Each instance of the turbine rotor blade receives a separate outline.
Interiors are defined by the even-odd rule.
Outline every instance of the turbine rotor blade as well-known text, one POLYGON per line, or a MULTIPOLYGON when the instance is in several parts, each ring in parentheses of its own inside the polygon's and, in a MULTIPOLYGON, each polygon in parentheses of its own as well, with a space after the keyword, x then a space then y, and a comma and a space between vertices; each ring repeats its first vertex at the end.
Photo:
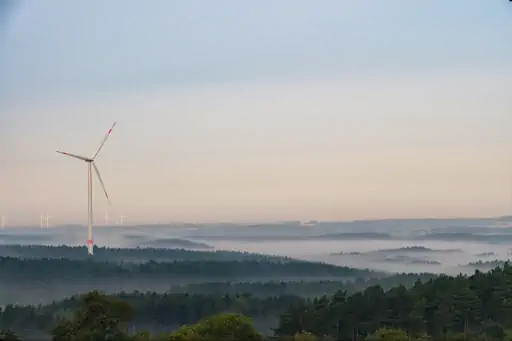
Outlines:
POLYGON ((110 206, 111 204, 109 197, 102 179, 99 171, 95 163, 96 162, 92 162, 92 164, 100 182, 107 199, 108 202, 110 206))
POLYGON ((58 153, 75 158, 85 161, 91 161, 91 159, 81 156, 65 152, 59 151, 55 151, 58 153))
POLYGON ((107 133, 103 140, 98 149, 92 158, 94 160, 99 153, 106 141, 116 124, 116 122, 114 122, 112 126, 108 132, 107 133))

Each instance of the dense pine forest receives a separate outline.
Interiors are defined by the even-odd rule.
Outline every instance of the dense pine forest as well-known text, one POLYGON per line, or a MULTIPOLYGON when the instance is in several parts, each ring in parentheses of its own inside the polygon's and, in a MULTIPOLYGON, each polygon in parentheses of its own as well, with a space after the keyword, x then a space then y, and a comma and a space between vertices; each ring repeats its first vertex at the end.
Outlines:
POLYGON ((339 292, 330 297, 325 296, 287 310, 281 317, 277 334, 283 337, 305 330, 322 337, 327 337, 343 340, 368 338, 372 339, 405 340, 416 338, 422 339, 426 337, 436 340, 512 340, 512 335, 508 331, 512 326, 512 268, 508 263, 502 268, 496 268, 486 273, 477 271, 471 276, 441 276, 423 283, 418 281, 410 290, 401 285, 385 292, 380 286, 375 286, 349 296, 346 292, 339 292), (387 338, 382 335, 387 333, 396 335, 387 338))

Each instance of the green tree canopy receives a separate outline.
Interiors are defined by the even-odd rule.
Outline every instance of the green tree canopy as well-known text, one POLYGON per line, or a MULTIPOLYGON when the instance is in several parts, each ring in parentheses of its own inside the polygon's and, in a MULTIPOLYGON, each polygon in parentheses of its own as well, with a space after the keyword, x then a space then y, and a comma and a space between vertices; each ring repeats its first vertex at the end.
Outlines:
POLYGON ((97 340, 108 341, 106 340, 119 341, 129 340, 123 324, 129 321, 133 315, 132 307, 124 301, 114 297, 107 296, 97 291, 94 291, 82 296, 82 306, 75 311, 72 318, 61 320, 55 327, 52 332, 52 341, 76 341, 97 340))
POLYGON ((176 332, 171 334, 169 341, 263 341, 263 337, 254 327, 250 318, 244 316, 239 314, 228 313, 226 314, 219 314, 203 320, 192 326, 183 326, 176 332))
POLYGON ((390 328, 380 328, 366 338, 367 341, 409 341, 409 338, 407 334, 404 330, 400 329, 390 328))

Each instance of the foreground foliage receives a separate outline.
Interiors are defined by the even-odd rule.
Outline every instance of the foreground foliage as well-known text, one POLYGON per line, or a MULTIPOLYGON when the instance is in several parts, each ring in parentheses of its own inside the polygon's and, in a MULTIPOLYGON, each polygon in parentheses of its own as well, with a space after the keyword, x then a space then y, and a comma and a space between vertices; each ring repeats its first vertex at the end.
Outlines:
POLYGON ((126 330, 126 323, 131 319, 133 311, 130 305, 118 298, 107 297, 97 292, 92 292, 82 297, 82 306, 74 312, 72 318, 61 320, 52 331, 52 341, 81 341, 90 340, 105 341, 109 340, 128 341, 158 340, 181 341, 262 341, 264 337, 256 331, 249 318, 238 314, 218 314, 205 319, 194 325, 184 325, 176 331, 171 333, 165 333, 152 337, 146 331, 131 336, 126 330))

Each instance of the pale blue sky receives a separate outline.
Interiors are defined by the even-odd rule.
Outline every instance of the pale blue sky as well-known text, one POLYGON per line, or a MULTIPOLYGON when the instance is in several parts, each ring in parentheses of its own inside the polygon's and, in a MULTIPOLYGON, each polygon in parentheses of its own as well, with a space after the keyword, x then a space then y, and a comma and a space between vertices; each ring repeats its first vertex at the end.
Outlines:
MULTIPOLYGON (((208 220, 340 219, 411 216, 493 215, 510 212, 512 120, 509 90, 512 73, 512 4, 506 0, 358 1, 150 1, 83 1, 18 1, 14 7, 0 7, 0 162, 0 210, 19 223, 37 222, 40 209, 49 209, 57 222, 86 220, 85 166, 58 156, 53 150, 62 148, 79 153, 91 152, 113 120, 120 122, 98 161, 115 204, 113 212, 131 216, 134 221, 208 220)), ((104 212, 104 199, 97 195, 97 210, 104 212)))

